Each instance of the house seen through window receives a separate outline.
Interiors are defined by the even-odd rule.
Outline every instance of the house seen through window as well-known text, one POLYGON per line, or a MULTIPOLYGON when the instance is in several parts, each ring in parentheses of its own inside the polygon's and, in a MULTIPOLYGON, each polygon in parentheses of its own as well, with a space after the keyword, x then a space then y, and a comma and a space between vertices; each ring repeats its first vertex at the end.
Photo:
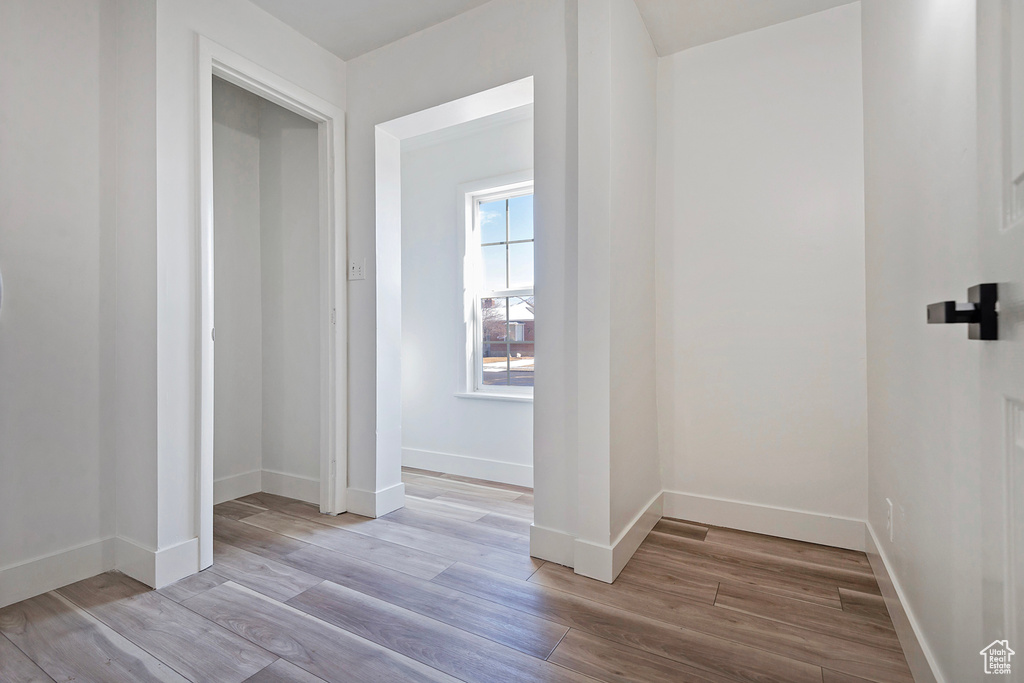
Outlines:
POLYGON ((480 247, 479 289, 476 299, 477 388, 486 391, 498 390, 502 387, 534 387, 534 255, 533 188, 525 187, 515 191, 476 197, 474 216, 480 247))

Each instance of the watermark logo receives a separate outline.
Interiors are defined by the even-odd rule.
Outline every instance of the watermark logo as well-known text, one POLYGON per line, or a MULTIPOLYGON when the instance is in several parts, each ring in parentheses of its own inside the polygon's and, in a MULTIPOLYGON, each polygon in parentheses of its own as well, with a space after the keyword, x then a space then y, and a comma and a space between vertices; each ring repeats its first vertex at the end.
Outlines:
POLYGON ((1007 640, 996 640, 979 652, 985 658, 984 667, 984 673, 992 675, 1011 675, 1011 660, 1015 652, 1010 648, 1007 640))

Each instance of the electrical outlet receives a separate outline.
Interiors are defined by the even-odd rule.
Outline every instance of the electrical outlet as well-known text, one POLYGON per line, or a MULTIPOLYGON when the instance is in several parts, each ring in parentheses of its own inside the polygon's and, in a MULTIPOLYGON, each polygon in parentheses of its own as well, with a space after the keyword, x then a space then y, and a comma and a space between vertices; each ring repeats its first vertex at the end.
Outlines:
POLYGON ((355 280, 366 280, 366 260, 365 259, 354 259, 349 262, 349 267, 348 280, 352 281, 355 280))
POLYGON ((890 543, 895 541, 894 506, 892 500, 886 497, 887 511, 887 530, 890 543))

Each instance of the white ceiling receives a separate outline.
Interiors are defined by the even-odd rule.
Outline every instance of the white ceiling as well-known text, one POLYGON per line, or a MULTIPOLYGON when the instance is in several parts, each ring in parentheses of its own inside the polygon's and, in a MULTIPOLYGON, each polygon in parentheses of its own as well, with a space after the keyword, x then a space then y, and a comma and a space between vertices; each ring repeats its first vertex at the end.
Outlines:
MULTIPOLYGON (((255 4, 346 61, 446 20, 483 4, 489 0, 250 0, 255 4)), ((851 2, 856 0, 635 0, 647 26, 659 55, 667 55, 692 47, 797 18, 851 2)))
POLYGON ((346 61, 362 54, 439 23, 485 3, 489 0, 250 0, 255 4, 346 61))
POLYGON ((647 26, 658 54, 664 56, 689 48, 794 19, 855 1, 851 0, 635 0, 647 26))

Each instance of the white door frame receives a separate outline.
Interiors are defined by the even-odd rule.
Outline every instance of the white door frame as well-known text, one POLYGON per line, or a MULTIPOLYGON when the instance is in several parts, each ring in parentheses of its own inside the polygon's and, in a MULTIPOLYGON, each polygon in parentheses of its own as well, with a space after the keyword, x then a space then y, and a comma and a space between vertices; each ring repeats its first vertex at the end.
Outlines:
POLYGON ((212 76, 217 76, 318 124, 319 151, 320 353, 321 378, 320 511, 332 515, 346 511, 347 467, 347 332, 346 279, 343 267, 346 263, 344 111, 249 60, 199 34, 198 38, 199 222, 199 340, 200 362, 197 368, 198 406, 198 478, 200 570, 213 565, 214 355, 214 246, 212 76))
POLYGON ((402 448, 401 439, 402 412, 401 407, 402 368, 401 347, 402 316, 401 245, 402 224, 401 207, 401 141, 534 103, 534 77, 524 78, 375 125, 375 240, 377 265, 376 272, 376 455, 378 472, 386 472, 384 485, 364 503, 353 500, 355 511, 368 516, 381 516, 404 505, 404 487, 401 483, 402 448))

